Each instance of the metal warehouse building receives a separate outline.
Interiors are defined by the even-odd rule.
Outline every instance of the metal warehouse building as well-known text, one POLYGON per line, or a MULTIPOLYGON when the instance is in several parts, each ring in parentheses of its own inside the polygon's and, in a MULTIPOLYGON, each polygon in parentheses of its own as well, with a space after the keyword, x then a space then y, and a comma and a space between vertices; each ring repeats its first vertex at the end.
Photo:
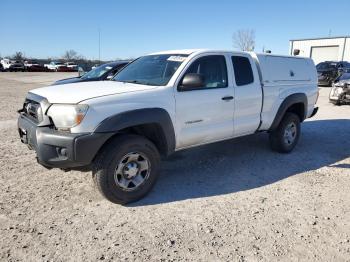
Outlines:
POLYGON ((308 57, 312 58, 316 64, 325 61, 350 61, 350 36, 340 36, 338 37, 315 38, 305 39, 300 39, 290 40, 290 54, 293 55, 308 57))

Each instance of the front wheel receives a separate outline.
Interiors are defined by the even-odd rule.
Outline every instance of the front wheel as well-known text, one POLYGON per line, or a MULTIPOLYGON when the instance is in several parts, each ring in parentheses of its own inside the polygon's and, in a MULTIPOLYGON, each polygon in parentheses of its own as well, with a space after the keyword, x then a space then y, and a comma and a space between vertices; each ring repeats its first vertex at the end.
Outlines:
POLYGON ((93 174, 93 178, 96 186, 102 195, 112 202, 119 204, 125 204, 139 200, 149 192, 155 183, 158 176, 158 168, 160 161, 160 157, 157 149, 153 143, 147 139, 143 137, 135 135, 122 135, 111 140, 102 150, 98 155, 94 163, 93 174))
POLYGON ((297 115, 293 113, 287 112, 280 123, 278 127, 274 130, 270 132, 269 136, 271 148, 275 151, 282 153, 288 153, 292 151, 296 145, 299 139, 300 135, 300 120, 297 115))

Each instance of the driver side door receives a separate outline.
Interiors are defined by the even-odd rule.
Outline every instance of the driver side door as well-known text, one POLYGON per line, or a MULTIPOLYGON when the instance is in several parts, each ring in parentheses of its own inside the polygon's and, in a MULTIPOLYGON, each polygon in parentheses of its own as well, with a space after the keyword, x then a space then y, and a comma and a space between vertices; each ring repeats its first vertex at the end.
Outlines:
POLYGON ((175 93, 176 109, 176 127, 177 141, 176 148, 178 149, 225 139, 233 136, 234 91, 231 74, 227 69, 227 58, 224 53, 219 55, 203 55, 194 59, 187 67, 181 77, 175 93), (188 90, 181 90, 181 82, 184 76, 189 73, 194 73, 202 75, 204 79, 203 86, 188 90))

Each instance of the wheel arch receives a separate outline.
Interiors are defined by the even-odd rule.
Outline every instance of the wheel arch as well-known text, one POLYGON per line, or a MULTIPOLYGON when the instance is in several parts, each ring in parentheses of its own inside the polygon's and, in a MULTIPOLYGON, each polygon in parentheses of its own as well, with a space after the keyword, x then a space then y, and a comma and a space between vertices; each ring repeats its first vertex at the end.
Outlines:
MULTIPOLYGON (((143 135, 154 143, 162 155, 167 156, 174 152, 175 148, 175 133, 172 121, 167 111, 161 108, 147 108, 143 109, 139 109, 128 111, 111 116, 103 120, 96 128, 93 132, 100 133, 115 133, 110 139, 117 135, 128 133, 143 135)), ((108 139, 107 141, 104 143, 108 143, 108 139)))
POLYGON ((295 113, 299 118, 302 123, 305 119, 307 114, 308 102, 306 94, 302 93, 296 93, 286 97, 279 107, 275 117, 269 130, 273 130, 276 129, 282 120, 286 112, 288 112, 295 113))

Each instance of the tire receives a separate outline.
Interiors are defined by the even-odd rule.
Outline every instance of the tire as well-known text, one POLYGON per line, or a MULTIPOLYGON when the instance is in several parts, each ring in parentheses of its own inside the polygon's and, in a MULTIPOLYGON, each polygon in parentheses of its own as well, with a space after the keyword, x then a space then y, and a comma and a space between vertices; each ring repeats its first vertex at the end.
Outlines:
POLYGON ((272 150, 282 153, 288 153, 292 151, 296 145, 299 139, 300 135, 300 120, 297 115, 293 113, 287 112, 278 126, 275 130, 271 131, 269 135, 270 143, 272 150))
POLYGON ((94 162, 93 169, 93 180, 99 192, 110 201, 117 204, 125 204, 139 200, 147 194, 153 187, 157 179, 160 160, 159 152, 153 143, 144 137, 136 135, 121 135, 111 140, 98 154, 94 162), (147 167, 147 171, 143 170, 147 167))

